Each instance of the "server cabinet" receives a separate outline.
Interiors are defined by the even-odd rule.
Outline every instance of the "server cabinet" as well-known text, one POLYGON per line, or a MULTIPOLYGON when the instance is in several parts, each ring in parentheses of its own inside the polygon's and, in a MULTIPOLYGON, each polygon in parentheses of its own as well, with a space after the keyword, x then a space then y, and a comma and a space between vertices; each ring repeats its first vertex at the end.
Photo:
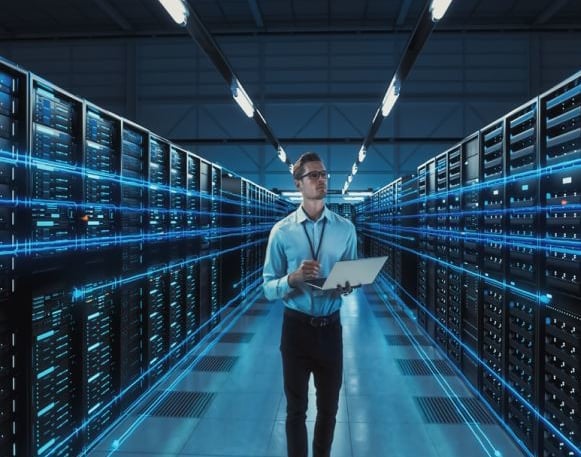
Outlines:
POLYGON ((414 231, 417 227, 417 218, 418 184, 416 175, 409 175, 401 178, 401 191, 399 195, 399 199, 397 221, 398 232, 400 239, 401 249, 396 250, 396 279, 403 287, 407 293, 402 293, 401 295, 404 301, 417 317, 418 313, 418 307, 413 298, 417 296, 417 273, 416 273, 418 261, 417 251, 418 247, 418 234, 414 231))
POLYGON ((483 282, 483 320, 482 359, 488 368, 483 368, 482 383, 483 395, 500 415, 504 416, 506 399, 503 381, 506 377, 506 336, 507 321, 505 289, 493 281, 502 282, 506 276, 506 232, 505 203, 505 135, 504 120, 502 119, 481 130, 481 155, 484 184, 482 188, 483 212, 484 210, 482 231, 485 238, 483 252, 483 271, 485 278, 483 282))
MULTIPOLYGON (((121 183, 120 223, 121 229, 121 278, 128 279, 142 273, 144 269, 143 249, 146 230, 145 223, 146 198, 147 194, 146 183, 148 178, 147 169, 147 159, 149 148, 149 136, 147 132, 125 120, 122 124, 121 183)), ((143 279, 125 280, 119 287, 118 318, 114 328, 117 338, 116 355, 115 360, 118 367, 116 386, 120 394, 119 407, 122 411, 136 399, 145 387, 141 377, 146 368, 144 348, 144 305, 146 284, 143 279)))
MULTIPOLYGON (((16 240, 25 241, 26 226, 25 216, 15 204, 17 200, 25 196, 26 188, 25 177, 18 163, 29 148, 29 139, 27 131, 28 103, 28 75, 15 67, 0 61, 0 191, 6 204, 0 208, 0 246, 13 244, 16 240)), ((26 373, 27 361, 23 354, 27 343, 29 323, 16 320, 21 314, 11 305, 16 299, 19 292, 16 267, 16 253, 3 249, 0 258, 0 359, 2 366, 0 373, 0 455, 13 456, 16 443, 22 441, 26 431, 15 426, 21 418, 26 417, 26 399, 24 377, 26 373)))
MULTIPOLYGON (((537 293, 539 277, 539 244, 538 230, 540 226, 539 193, 537 132, 538 120, 537 100, 536 99, 508 114, 505 121, 507 161, 506 204, 508 220, 507 237, 509 244, 507 251, 507 282, 520 290, 529 291, 532 297, 537 293)), ((534 451, 537 447, 538 434, 536 417, 531 410, 531 405, 537 405, 538 378, 536 374, 538 360, 537 335, 539 308, 539 302, 522 296, 512 291, 507 291, 508 332, 507 373, 507 382, 520 397, 514 395, 512 391, 507 392, 508 405, 507 421, 529 450, 534 451)))
POLYGON ((467 378, 475 387, 480 389, 481 383, 479 374, 481 370, 479 363, 481 355, 482 328, 483 320, 482 287, 480 278, 482 271, 482 241, 479 235, 482 227, 481 198, 481 192, 480 135, 476 134, 463 141, 461 147, 461 159, 462 163, 461 176, 462 187, 461 198, 462 217, 460 222, 463 234, 462 243, 463 286, 461 315, 462 319, 462 341, 466 348, 462 354, 462 371, 467 378))
POLYGON ((220 226, 223 234, 222 245, 224 252, 222 260, 222 269, 220 291, 220 303, 224 305, 228 304, 235 305, 241 298, 240 293, 243 289, 241 287, 242 270, 243 266, 242 250, 236 252, 235 247, 246 243, 246 238, 242 232, 247 228, 242 225, 245 207, 242 202, 242 179, 224 171, 221 178, 222 184, 222 210, 220 218, 220 226))
POLYGON ((461 245, 461 241, 458 235, 461 230, 461 193, 460 189, 461 183, 461 144, 449 150, 447 154, 448 166, 447 186, 448 192, 446 196, 448 213, 447 217, 448 249, 448 263, 452 266, 448 268, 447 284, 448 288, 447 293, 448 298, 447 307, 447 327, 449 331, 447 348, 450 359, 460 368, 462 367, 462 352, 461 348, 462 330, 462 292, 463 276, 461 268, 463 255, 461 245))
POLYGON ((418 180, 418 240, 418 281, 417 285, 418 303, 421 308, 418 314, 418 321, 423 328, 428 329, 429 316, 427 312, 428 308, 428 294, 429 268, 430 262, 427 256, 427 241, 428 237, 426 232, 428 223, 427 206, 428 202, 427 197, 428 188, 427 183, 427 176, 428 170, 427 163, 419 166, 417 170, 418 180))
POLYGON ((544 265, 540 289, 549 293, 549 304, 543 307, 540 322, 545 322, 541 329, 541 377, 545 383, 539 393, 544 420, 548 422, 542 424, 542 451, 544 456, 558 457, 574 455, 573 446, 580 447, 581 428, 579 424, 581 359, 579 355, 581 319, 579 300, 581 293, 581 250, 578 245, 581 234, 581 219, 578 214, 581 201, 581 91, 581 72, 577 74, 542 95, 539 100, 540 113, 541 163, 543 171, 541 181, 545 221, 544 236, 547 247, 544 251, 544 265))
POLYGON ((434 221, 434 253, 436 259, 434 263, 435 275, 435 294, 434 298, 436 323, 435 328, 435 339, 437 344, 447 353, 448 347, 448 268, 447 266, 449 250, 448 213, 448 201, 449 197, 448 190, 448 150, 436 157, 435 165, 436 181, 435 193, 432 199, 432 204, 435 208, 434 221))

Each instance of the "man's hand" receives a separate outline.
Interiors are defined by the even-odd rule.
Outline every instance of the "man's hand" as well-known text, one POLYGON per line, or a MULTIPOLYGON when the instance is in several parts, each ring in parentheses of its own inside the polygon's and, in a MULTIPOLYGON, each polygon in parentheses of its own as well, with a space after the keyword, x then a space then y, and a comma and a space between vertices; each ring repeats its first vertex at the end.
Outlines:
POLYGON ((353 287, 351 287, 350 283, 347 281, 344 286, 342 286, 339 284, 337 284, 337 289, 336 287, 337 292, 345 296, 349 294, 353 291, 353 287))
POLYGON ((318 261, 314 260, 303 260, 299 268, 288 276, 288 282, 291 287, 296 287, 301 283, 308 279, 314 279, 319 277, 320 265, 318 261))

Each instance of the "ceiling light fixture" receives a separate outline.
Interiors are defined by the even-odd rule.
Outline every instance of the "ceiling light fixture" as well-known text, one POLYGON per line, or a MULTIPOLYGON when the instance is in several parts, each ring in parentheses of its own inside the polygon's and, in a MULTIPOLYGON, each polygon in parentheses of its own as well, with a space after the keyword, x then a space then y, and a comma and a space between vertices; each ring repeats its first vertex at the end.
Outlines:
POLYGON ((389 86, 383 99, 381 108, 382 114, 384 118, 388 116, 392 110, 399 96, 400 90, 400 86, 395 76, 394 77, 389 86))
POLYGON ((446 13, 452 1, 453 0, 432 0, 430 11, 432 17, 432 21, 435 22, 439 21, 446 13))
POLYGON ((445 14, 452 1, 453 0, 427 0, 411 35, 406 47, 401 56, 398 66, 382 100, 381 104, 374 114, 369 131, 364 139, 356 160, 353 166, 352 173, 343 186, 342 193, 345 194, 357 171, 357 166, 365 160, 367 151, 371 145, 375 136, 379 130, 383 119, 389 116, 393 109, 398 99, 402 85, 406 80, 414 65, 417 58, 420 54, 436 24, 445 14))
POLYGON ((185 26, 188 22, 189 12, 187 7, 182 0, 159 0, 160 3, 176 23, 181 26, 185 26))
POLYGON ((283 147, 279 145, 277 149, 279 159, 284 163, 288 162, 287 161, 287 156, 285 151, 283 147))
POLYGON ((241 85, 239 81, 235 78, 231 86, 232 95, 234 99, 240 107, 243 110, 247 117, 252 118, 255 112, 254 106, 252 101, 241 85))

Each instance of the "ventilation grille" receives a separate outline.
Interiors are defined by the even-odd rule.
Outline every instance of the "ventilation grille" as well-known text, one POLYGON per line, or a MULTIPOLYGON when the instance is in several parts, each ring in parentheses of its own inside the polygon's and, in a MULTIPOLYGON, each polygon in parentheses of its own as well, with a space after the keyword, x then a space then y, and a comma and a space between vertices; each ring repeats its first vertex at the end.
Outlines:
POLYGON ((214 372, 230 372, 232 368, 237 361, 238 357, 226 356, 204 356, 194 368, 195 371, 214 372))
MULTIPOLYGON (((214 398, 216 394, 208 392, 172 391, 159 404, 155 406, 153 410, 147 414, 151 416, 166 417, 195 418, 200 418, 204 413, 214 398)), ((156 400, 162 392, 158 394, 137 411, 138 414, 143 414, 156 400)))
POLYGON ((424 360, 418 359, 398 359, 397 361, 401 374, 408 376, 429 376, 435 373, 439 373, 444 376, 456 376, 455 372, 445 360, 432 360, 430 364, 424 360), (432 363, 436 367, 432 369, 432 363))
POLYGON ((255 333, 233 332, 224 334, 219 341, 222 343, 247 343, 251 341, 255 333))
POLYGON ((265 316, 271 311, 268 309, 250 309, 244 314, 247 316, 265 316))
POLYGON ((461 397, 453 400, 446 397, 414 397, 415 401, 419 408, 425 423, 444 424, 458 424, 469 423, 492 424, 495 422, 478 399, 474 398, 461 397))
POLYGON ((421 346, 431 346, 431 342, 425 337, 421 335, 414 336, 415 341, 412 341, 408 336, 404 335, 385 335, 386 340, 389 346, 411 346, 417 344, 421 346))

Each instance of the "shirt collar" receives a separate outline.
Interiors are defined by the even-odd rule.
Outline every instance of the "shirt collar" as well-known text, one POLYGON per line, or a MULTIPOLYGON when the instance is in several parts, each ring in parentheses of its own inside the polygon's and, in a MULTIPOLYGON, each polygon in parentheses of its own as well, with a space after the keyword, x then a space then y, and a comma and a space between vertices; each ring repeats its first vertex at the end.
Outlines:
MULTIPOLYGON (((305 211, 302 205, 301 204, 299 208, 297 211, 297 222, 302 223, 305 221, 311 221, 311 220, 305 211)), ((317 222, 321 221, 326 218, 328 221, 330 218, 330 211, 327 207, 326 204, 320 217, 317 221, 313 222, 317 222)))

